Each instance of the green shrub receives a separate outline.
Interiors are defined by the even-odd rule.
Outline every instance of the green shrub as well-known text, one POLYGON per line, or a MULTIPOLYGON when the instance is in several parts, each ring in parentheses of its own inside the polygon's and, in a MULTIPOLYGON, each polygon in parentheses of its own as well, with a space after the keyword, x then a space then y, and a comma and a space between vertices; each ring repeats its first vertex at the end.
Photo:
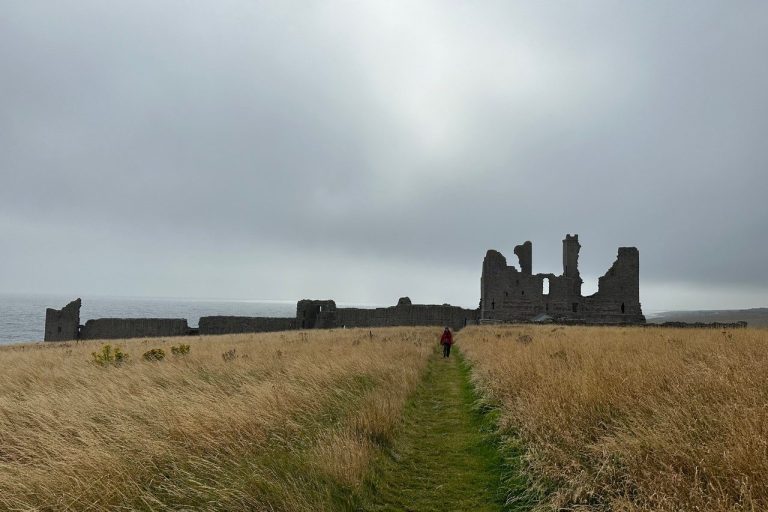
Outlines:
POLYGON ((171 347, 171 351, 174 356, 183 356, 189 354, 190 350, 190 345, 188 344, 181 344, 177 347, 178 346, 173 346, 171 347))
POLYGON ((118 366, 124 363, 128 360, 129 356, 128 354, 124 352, 118 347, 113 348, 109 343, 101 347, 101 350, 92 353, 92 361, 96 364, 103 366, 110 365, 118 366))
POLYGON ((165 354, 164 350, 157 348, 153 348, 143 354, 143 359, 147 361, 161 361, 165 358, 165 354))

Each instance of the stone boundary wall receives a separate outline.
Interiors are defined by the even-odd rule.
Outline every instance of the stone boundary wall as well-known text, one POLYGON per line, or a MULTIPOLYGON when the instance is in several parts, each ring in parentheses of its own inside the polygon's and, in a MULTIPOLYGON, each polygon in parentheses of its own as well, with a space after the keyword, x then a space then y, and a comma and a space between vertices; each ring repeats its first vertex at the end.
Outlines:
POLYGON ((80 339, 116 339, 146 337, 179 336, 186 336, 190 330, 186 319, 129 318, 125 319, 113 318, 101 318, 103 319, 89 320, 80 330, 80 339))
POLYGON ((443 305, 399 305, 391 307, 370 309, 356 308, 340 308, 335 311, 335 326, 340 327, 376 327, 399 326, 447 326, 455 330, 465 326, 477 323, 478 310, 470 310, 455 306, 443 305))
POLYGON ((699 322, 681 322, 673 321, 671 322, 667 322, 655 324, 656 323, 649 323, 644 326, 649 327, 657 327, 680 328, 702 328, 725 329, 746 328, 749 323, 745 321, 731 322, 726 323, 720 322, 705 323, 699 322))
POLYGON ((199 335, 214 335, 238 333, 263 332, 270 332, 290 330, 296 329, 296 318, 270 317, 251 317, 229 316, 209 316, 205 317, 201 317, 199 323, 199 335))
POLYGON ((539 322, 533 321, 508 321, 481 319, 478 325, 502 325, 506 326, 521 325, 544 325, 567 326, 611 327, 622 327, 663 328, 698 328, 721 329, 735 329, 748 327, 748 322, 742 321, 729 323, 717 322, 707 323, 697 322, 693 323, 683 322, 648 323, 642 324, 624 324, 604 322, 593 322, 588 320, 576 319, 563 319, 539 322))
POLYGON ((449 326, 455 330, 478 321, 479 311, 448 305, 413 305, 408 297, 402 297, 396 306, 371 309, 355 308, 337 308, 334 300, 302 300, 297 303, 296 317, 267 317, 211 316, 200 317, 199 328, 191 329, 185 319, 138 318, 107 318, 88 320, 85 325, 79 325, 80 299, 75 300, 61 310, 50 309, 46 310, 46 341, 143 338, 195 335, 213 335, 285 331, 303 329, 404 326, 449 326))

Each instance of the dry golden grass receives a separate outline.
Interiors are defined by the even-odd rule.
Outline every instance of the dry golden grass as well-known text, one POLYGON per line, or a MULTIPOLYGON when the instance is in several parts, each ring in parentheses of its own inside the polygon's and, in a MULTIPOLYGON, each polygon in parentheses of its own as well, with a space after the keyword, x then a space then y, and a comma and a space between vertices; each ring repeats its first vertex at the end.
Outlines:
POLYGON ((524 462, 532 484, 544 497, 538 509, 639 511, 644 510, 768 510, 768 330, 746 329, 729 331, 709 330, 532 326, 472 327, 461 331, 458 346, 473 364, 475 384, 502 409, 502 431, 510 436, 510 443, 522 442, 524 462))
POLYGON ((420 379, 435 340, 434 329, 404 328, 364 330, 340 330, 111 342, 131 354, 127 365, 100 367, 92 363, 90 354, 102 345, 101 341, 5 347, 0 351, 0 508, 4 510, 194 509, 201 510, 329 510, 342 506, 361 482, 376 442, 389 439, 406 399, 420 379), (140 354, 153 347, 163 348, 169 355, 161 362, 143 362, 140 354), (191 343, 191 354, 175 358, 170 355, 171 344, 191 343), (226 362, 221 354, 235 348, 236 359, 226 362))

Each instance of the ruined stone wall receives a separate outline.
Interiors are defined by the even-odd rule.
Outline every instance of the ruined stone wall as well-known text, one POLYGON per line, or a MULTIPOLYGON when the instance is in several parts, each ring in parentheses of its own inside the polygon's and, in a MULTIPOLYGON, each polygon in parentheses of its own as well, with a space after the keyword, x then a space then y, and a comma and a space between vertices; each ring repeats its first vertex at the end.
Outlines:
POLYGON ((599 292, 586 298, 581 295, 582 282, 578 268, 578 257, 580 246, 577 235, 567 235, 563 242, 563 274, 559 276, 552 274, 530 274, 532 249, 529 241, 516 247, 515 251, 523 270, 519 271, 512 265, 508 265, 503 255, 496 250, 489 250, 484 260, 481 281, 481 295, 480 318, 484 321, 526 321, 543 314, 555 318, 600 323, 645 323, 639 299, 639 251, 633 247, 620 247, 616 262, 599 281, 599 292), (548 280, 548 293, 544 293, 544 279, 548 280))
POLYGON ((673 328, 699 328, 722 329, 731 329, 744 328, 748 327, 748 322, 744 321, 732 322, 712 322, 708 323, 702 322, 692 322, 694 323, 687 322, 672 321, 659 324, 647 324, 648 327, 673 328))
POLYGON ((81 299, 78 298, 68 304, 60 310, 50 308, 46 309, 45 332, 44 341, 62 341, 75 340, 79 338, 80 317, 81 299))
POLYGON ((335 312, 337 308, 334 300, 314 300, 304 299, 297 302, 296 325, 298 329, 326 328, 336 327, 335 312))
POLYGON ((354 308, 341 308, 336 310, 335 319, 337 327, 375 327, 398 326, 448 326, 454 329, 459 329, 467 325, 477 323, 478 315, 478 310, 471 310, 449 305, 409 305, 405 304, 391 307, 370 309, 354 308))
POLYGON ((563 276, 555 276, 551 274, 539 274, 527 276, 510 267, 509 270, 484 278, 487 283, 481 304, 483 308, 483 318, 504 321, 515 321, 529 319, 542 313, 554 316, 572 316, 582 311, 582 298, 574 293, 580 286, 580 280, 563 276), (549 281, 549 289, 547 294, 544 293, 544 279, 549 281))
POLYGON ((186 319, 118 318, 106 318, 90 320, 83 326, 79 326, 80 299, 74 301, 61 310, 47 309, 46 314, 46 341, 57 341, 77 339, 115 339, 182 336, 193 334, 207 335, 283 331, 297 329, 306 329, 350 327, 421 326, 449 326, 455 329, 479 322, 479 311, 447 305, 413 305, 408 297, 402 297, 396 306, 376 309, 348 308, 339 309, 333 300, 302 300, 297 303, 297 312, 295 318, 219 316, 200 317, 199 328, 190 330, 186 319))
POLYGON ((210 334, 221 334, 247 332, 265 332, 298 329, 309 329, 350 327, 422 326, 426 325, 447 326, 456 329, 478 322, 478 311, 447 305, 412 305, 409 298, 403 297, 398 301, 398 305, 391 307, 370 309, 360 308, 338 308, 333 300, 302 300, 297 303, 297 318, 220 317, 204 317, 200 319, 199 329, 201 335, 210 334))
POLYGON ((506 320, 502 311, 501 305, 506 293, 513 282, 519 279, 517 269, 513 266, 508 266, 506 258, 499 252, 495 250, 488 250, 484 259, 481 276, 481 288, 480 315, 482 319, 497 319, 506 320))
POLYGON ((645 322, 639 299, 639 250, 634 247, 620 247, 616 260, 606 274, 599 278, 598 285, 598 292, 583 299, 587 313, 584 318, 599 320, 603 322, 626 323, 641 323, 645 322))
POLYGON ((581 247, 578 239, 578 235, 573 235, 567 234, 563 242, 563 275, 570 278, 578 278, 580 275, 578 268, 578 262, 579 252, 581 247))
POLYGON ((199 334, 204 335, 211 335, 237 333, 266 332, 272 332, 296 329, 296 318, 268 317, 249 317, 227 316, 208 316, 200 318, 199 325, 199 334))
POLYGON ((159 319, 137 318, 122 319, 112 318, 88 320, 81 330, 81 339, 116 339, 146 337, 177 336, 185 336, 190 332, 186 319, 159 319))
POLYGON ((519 245, 514 248, 514 253, 518 258, 522 273, 528 275, 532 275, 532 244, 529 240, 524 243, 519 245))
MULTIPOLYGON (((516 266, 508 266, 504 257, 496 251, 490 250, 487 254, 484 262, 481 280, 481 318, 494 320, 509 321, 532 317, 540 313, 544 308, 543 281, 545 277, 555 278, 553 275, 531 275, 517 270, 516 266)), ((524 251, 519 251, 522 260, 530 254, 530 248, 524 251)), ((550 294, 553 288, 557 289, 558 283, 550 279, 550 294)), ((523 247, 530 244, 526 244, 517 247, 523 247)))

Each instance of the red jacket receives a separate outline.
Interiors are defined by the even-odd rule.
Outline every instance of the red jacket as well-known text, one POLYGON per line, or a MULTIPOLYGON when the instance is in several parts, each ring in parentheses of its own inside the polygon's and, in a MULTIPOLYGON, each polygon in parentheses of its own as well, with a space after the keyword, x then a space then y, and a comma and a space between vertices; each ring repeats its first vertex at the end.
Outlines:
POLYGON ((441 338, 440 343, 442 345, 452 345, 453 341, 452 339, 452 335, 450 331, 446 330, 443 334, 441 338))

